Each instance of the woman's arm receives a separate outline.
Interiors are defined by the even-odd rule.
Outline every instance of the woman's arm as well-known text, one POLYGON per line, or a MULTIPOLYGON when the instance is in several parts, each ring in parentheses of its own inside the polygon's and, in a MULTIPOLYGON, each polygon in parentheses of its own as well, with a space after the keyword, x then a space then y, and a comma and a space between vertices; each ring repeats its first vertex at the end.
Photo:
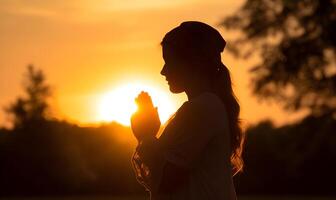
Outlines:
POLYGON ((139 146, 137 150, 142 161, 146 164, 149 169, 152 176, 150 184, 153 190, 155 187, 157 191, 161 193, 167 193, 172 192, 188 181, 189 177, 189 170, 174 164, 174 163, 167 161, 164 156, 164 153, 160 147, 157 138, 153 137, 146 137, 141 141, 139 146))

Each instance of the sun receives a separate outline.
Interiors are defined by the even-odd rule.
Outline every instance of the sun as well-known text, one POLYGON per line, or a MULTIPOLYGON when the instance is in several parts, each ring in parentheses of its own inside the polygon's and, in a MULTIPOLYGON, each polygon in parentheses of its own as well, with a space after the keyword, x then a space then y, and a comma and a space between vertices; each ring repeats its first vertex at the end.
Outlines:
POLYGON ((125 84, 110 91, 102 95, 98 103, 98 121, 108 122, 115 121, 124 125, 129 126, 130 124, 130 118, 133 113, 137 110, 137 107, 134 100, 141 91, 147 91, 152 98, 153 104, 158 107, 159 116, 162 124, 167 121, 170 116, 174 111, 174 107, 172 101, 169 97, 167 93, 157 88, 148 85, 140 84, 125 84))

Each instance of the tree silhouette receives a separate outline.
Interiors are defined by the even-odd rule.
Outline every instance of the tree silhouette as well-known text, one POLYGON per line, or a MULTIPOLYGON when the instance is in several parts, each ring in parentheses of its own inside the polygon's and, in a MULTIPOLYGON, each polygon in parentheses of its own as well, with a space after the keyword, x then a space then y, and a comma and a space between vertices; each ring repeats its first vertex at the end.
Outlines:
POLYGON ((261 99, 267 99, 278 100, 283 103, 285 109, 295 111, 304 108, 309 108, 313 114, 334 113, 336 109, 336 66, 335 62, 336 32, 336 1, 330 0, 304 0, 300 1, 280 0, 247 0, 238 11, 224 19, 222 25, 229 30, 237 32, 238 37, 229 43, 228 50, 239 58, 247 58, 252 55, 259 54, 262 61, 251 69, 253 92, 261 99))
POLYGON ((48 107, 47 99, 51 96, 51 91, 50 86, 45 83, 45 76, 41 69, 35 69, 33 65, 28 65, 23 87, 24 85, 25 97, 18 97, 14 103, 5 108, 5 111, 11 116, 13 121, 14 127, 19 127, 24 125, 25 123, 33 121, 37 121, 46 119, 46 114, 48 107))

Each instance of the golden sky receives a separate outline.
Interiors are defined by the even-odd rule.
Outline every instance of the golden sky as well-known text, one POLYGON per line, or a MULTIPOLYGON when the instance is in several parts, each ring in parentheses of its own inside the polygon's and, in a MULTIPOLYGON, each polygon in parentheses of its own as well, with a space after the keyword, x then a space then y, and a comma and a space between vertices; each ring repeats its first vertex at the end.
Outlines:
MULTIPOLYGON (((184 21, 191 20, 197 20, 205 22, 217 28, 225 39, 228 34, 223 28, 218 27, 218 23, 228 14, 232 13, 242 4, 242 0, 123 0, 84 0, 78 1, 60 0, 56 1, 46 0, 0 0, 0 107, 5 106, 22 93, 22 78, 28 64, 33 64, 45 72, 48 83, 53 86, 54 96, 52 103, 52 110, 55 116, 83 124, 92 123, 99 120, 97 116, 98 105, 103 95, 131 82, 145 84, 158 88, 166 93, 169 101, 173 102, 173 110, 177 109, 187 99, 185 94, 175 94, 169 93, 169 89, 164 77, 159 74, 163 64, 160 42, 164 34, 184 21)), ((281 111, 279 105, 261 104, 250 94, 248 68, 256 59, 247 61, 234 59, 228 52, 223 52, 223 61, 231 70, 235 91, 241 105, 242 112, 241 117, 245 123, 254 123, 262 119, 271 118, 280 124, 294 120, 298 115, 289 115, 281 111)), ((0 126, 4 125, 6 121, 4 112, 0 112, 0 126)))

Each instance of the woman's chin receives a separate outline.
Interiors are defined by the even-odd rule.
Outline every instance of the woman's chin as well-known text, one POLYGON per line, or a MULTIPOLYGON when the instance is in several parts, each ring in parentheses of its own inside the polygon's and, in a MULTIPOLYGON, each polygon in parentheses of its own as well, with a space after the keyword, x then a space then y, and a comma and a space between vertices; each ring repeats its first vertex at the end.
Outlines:
POLYGON ((184 90, 180 88, 172 87, 174 86, 169 86, 170 91, 173 93, 180 93, 184 92, 184 90))

